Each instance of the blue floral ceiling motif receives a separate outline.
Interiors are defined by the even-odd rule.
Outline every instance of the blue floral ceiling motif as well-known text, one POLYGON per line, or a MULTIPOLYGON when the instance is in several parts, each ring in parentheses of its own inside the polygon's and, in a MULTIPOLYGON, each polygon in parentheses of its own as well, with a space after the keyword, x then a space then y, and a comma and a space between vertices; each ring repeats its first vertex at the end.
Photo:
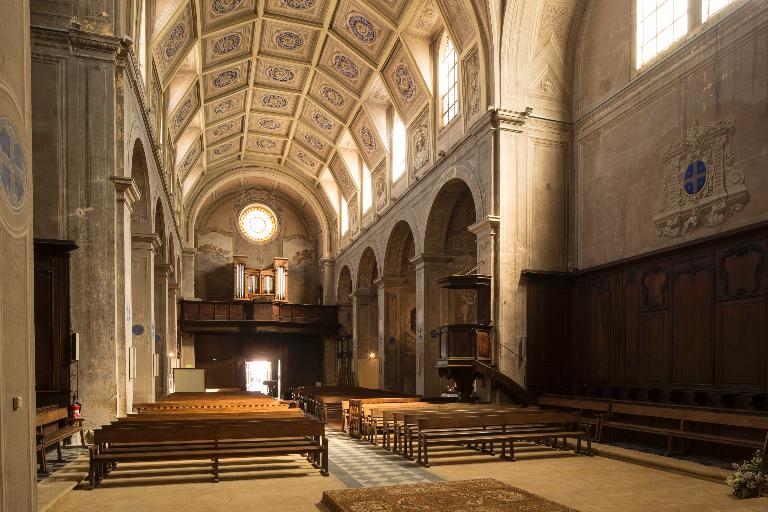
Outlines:
POLYGON ((27 185, 27 178, 26 157, 22 143, 14 126, 8 118, 2 117, 0 121, 0 186, 8 203, 12 208, 17 209, 22 206, 26 197, 27 185))

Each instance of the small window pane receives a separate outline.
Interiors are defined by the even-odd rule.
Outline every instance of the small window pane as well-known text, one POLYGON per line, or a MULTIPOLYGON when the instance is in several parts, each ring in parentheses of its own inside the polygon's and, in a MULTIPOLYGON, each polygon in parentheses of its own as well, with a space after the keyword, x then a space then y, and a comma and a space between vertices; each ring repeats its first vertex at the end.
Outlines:
POLYGON ((660 52, 669 47, 677 40, 687 33, 688 0, 637 0, 638 4, 637 14, 638 54, 638 68, 651 59, 660 52))
POLYGON ((712 16, 718 12, 726 6, 732 2, 732 0, 703 0, 702 9, 702 22, 706 21, 712 16))

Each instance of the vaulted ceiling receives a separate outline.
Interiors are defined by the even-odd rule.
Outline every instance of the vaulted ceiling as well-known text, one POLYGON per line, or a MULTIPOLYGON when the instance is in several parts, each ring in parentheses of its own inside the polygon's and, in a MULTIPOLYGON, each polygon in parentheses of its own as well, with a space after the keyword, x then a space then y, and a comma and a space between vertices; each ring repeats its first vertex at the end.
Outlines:
POLYGON ((175 166, 186 194, 210 168, 241 162, 260 162, 289 169, 316 181, 328 165, 343 191, 349 172, 338 148, 357 151, 371 170, 383 165, 388 149, 379 113, 392 105, 406 124, 425 110, 432 99, 429 45, 447 26, 458 49, 470 47, 476 31, 468 6, 459 0, 155 0, 155 15, 151 46, 156 82, 165 94, 165 130, 175 154, 175 166))

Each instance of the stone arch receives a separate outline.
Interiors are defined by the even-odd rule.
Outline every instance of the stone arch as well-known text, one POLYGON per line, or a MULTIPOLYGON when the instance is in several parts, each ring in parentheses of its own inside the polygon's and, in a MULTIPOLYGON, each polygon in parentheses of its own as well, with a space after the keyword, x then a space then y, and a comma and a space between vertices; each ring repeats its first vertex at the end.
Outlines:
POLYGON ((401 275, 410 270, 408 267, 413 265, 409 262, 415 255, 415 237, 412 228, 406 221, 403 220, 396 223, 389 235, 387 242, 382 271, 382 276, 401 275))
POLYGON ((350 295, 352 292, 352 276, 349 267, 345 265, 339 274, 336 292, 336 300, 337 304, 349 304, 350 300, 350 295))
POLYGON ((168 262, 168 237, 166 233, 165 218, 162 202, 158 197, 155 205, 154 222, 154 233, 158 236, 159 242, 159 246, 156 252, 155 259, 155 264, 160 264, 168 262))
POLYGON ((150 219, 152 219, 151 201, 152 193, 152 189, 150 180, 145 148, 141 140, 137 138, 134 142, 130 162, 130 170, 131 174, 139 193, 139 200, 134 204, 131 217, 132 221, 132 232, 147 232, 151 231, 150 219))
MULTIPOLYGON (((468 244, 470 237, 474 245, 475 235, 465 229, 470 225, 475 223, 479 217, 477 204, 470 188, 464 180, 453 178, 446 182, 439 190, 431 203, 426 225, 423 247, 425 253, 437 254, 458 255, 466 249, 463 245, 468 244), (454 242, 462 246, 451 246, 454 242), (471 217, 471 222, 467 223, 466 219, 471 217), (460 233, 461 229, 467 233, 460 233), (467 209, 471 209, 471 215, 467 209), (466 237, 461 239, 456 237, 466 237)), ((475 260, 476 260, 476 248, 472 248, 475 260)))
POLYGON ((363 252, 360 258, 357 270, 356 289, 358 291, 365 289, 371 290, 375 288, 375 283, 379 276, 379 267, 376 254, 372 247, 368 246, 363 252))

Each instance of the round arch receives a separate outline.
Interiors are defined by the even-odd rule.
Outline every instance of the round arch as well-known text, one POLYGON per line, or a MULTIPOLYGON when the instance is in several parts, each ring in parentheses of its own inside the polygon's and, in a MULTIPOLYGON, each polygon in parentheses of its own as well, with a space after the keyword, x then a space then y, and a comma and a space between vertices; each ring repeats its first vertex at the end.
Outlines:
POLYGON ((357 278, 355 284, 355 290, 360 290, 364 288, 370 289, 374 289, 375 283, 379 276, 379 266, 376 254, 374 250, 371 246, 367 246, 362 253, 360 257, 357 269, 357 278))
POLYGON ((464 194, 469 194, 472 201, 476 220, 484 217, 483 207, 478 204, 477 197, 469 183, 463 179, 455 177, 450 179, 434 192, 428 203, 429 207, 422 245, 423 251, 427 253, 435 253, 443 251, 448 227, 455 207, 464 194))
POLYGON ((336 304, 349 304, 352 291, 352 277, 351 272, 348 266, 344 265, 342 268, 338 278, 336 292, 336 304))
POLYGON ((409 265, 409 260, 415 256, 415 237, 411 227, 406 221, 402 220, 395 224, 388 237, 386 247, 382 272, 382 276, 403 275, 406 269, 409 265))

